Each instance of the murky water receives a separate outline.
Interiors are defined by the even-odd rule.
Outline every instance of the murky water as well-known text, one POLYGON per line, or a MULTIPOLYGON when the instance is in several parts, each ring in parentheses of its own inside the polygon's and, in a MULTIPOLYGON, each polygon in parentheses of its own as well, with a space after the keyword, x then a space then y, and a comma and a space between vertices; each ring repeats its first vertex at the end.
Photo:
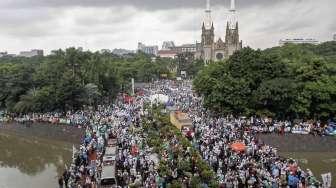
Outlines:
POLYGON ((38 188, 57 187, 57 179, 59 174, 61 174, 64 169, 65 165, 70 163, 72 152, 72 144, 63 142, 43 139, 39 139, 32 137, 24 137, 17 135, 0 132, 0 188, 38 188))
POLYGON ((336 187, 336 152, 280 152, 280 156, 281 155, 285 157, 296 159, 299 163, 299 166, 303 168, 304 169, 310 169, 318 179, 322 182, 322 179, 321 174, 331 172, 332 176, 332 187, 336 187))
POLYGON ((299 163, 299 166, 305 169, 310 169, 319 180, 322 181, 321 174, 331 172, 332 176, 332 187, 336 188, 336 139, 333 137, 324 137, 308 135, 301 135, 289 134, 285 135, 271 134, 262 134, 257 136, 267 144, 272 146, 278 148, 279 154, 284 157, 296 159, 299 163))

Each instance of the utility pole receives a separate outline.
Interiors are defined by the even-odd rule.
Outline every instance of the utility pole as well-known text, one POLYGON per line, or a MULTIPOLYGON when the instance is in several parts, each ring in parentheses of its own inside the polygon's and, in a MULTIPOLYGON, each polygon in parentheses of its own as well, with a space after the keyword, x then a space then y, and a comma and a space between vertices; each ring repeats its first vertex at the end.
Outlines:
POLYGON ((132 96, 136 95, 135 94, 134 82, 134 78, 131 79, 132 87, 132 96))

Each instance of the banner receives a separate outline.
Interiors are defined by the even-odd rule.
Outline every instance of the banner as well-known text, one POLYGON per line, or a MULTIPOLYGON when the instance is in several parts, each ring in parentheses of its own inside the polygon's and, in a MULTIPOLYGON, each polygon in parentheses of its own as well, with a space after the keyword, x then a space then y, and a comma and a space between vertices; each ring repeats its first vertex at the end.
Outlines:
POLYGON ((331 188, 332 176, 330 172, 329 173, 323 174, 321 174, 323 182, 323 188, 331 188))

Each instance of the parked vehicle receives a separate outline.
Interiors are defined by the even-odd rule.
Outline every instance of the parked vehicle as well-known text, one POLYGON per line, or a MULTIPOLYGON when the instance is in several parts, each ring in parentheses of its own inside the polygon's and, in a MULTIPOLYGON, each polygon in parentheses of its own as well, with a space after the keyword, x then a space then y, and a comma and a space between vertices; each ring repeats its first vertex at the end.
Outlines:
POLYGON ((117 186, 117 181, 115 177, 115 164, 111 165, 107 165, 102 167, 102 172, 100 182, 100 188, 116 188, 117 186))

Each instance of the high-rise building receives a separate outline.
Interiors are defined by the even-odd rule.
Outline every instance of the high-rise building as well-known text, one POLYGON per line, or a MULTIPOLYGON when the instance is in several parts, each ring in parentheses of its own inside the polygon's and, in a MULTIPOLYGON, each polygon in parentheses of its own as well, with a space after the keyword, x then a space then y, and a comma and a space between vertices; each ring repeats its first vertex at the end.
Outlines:
POLYGON ((140 51, 146 54, 148 54, 156 56, 158 55, 158 46, 154 45, 155 46, 147 46, 142 43, 139 42, 138 45, 138 51, 140 51))
POLYGON ((319 41, 315 39, 308 39, 299 38, 295 39, 281 39, 279 42, 279 46, 282 46, 286 44, 312 44, 316 45, 319 44, 319 41))
POLYGON ((174 49, 179 53, 196 53, 196 44, 183 44, 180 46, 176 46, 174 49))
POLYGON ((336 41, 336 32, 333 36, 333 41, 336 41))
POLYGON ((239 35, 238 22, 236 17, 235 0, 231 0, 231 6, 229 12, 229 17, 227 22, 225 39, 224 41, 219 37, 215 43, 215 39, 214 30, 215 30, 211 15, 210 0, 207 0, 207 3, 205 13, 205 18, 203 22, 202 27, 201 43, 197 43, 196 46, 197 50, 196 54, 196 58, 202 59, 206 62, 215 61, 219 61, 229 57, 236 51, 242 49, 242 41, 239 40, 239 35))
POLYGON ((4 57, 8 55, 8 53, 6 52, 0 52, 0 57, 4 57))
POLYGON ((39 56, 43 56, 44 54, 43 50, 38 49, 34 49, 30 51, 25 51, 19 52, 21 53, 17 56, 26 57, 30 57, 39 56))

